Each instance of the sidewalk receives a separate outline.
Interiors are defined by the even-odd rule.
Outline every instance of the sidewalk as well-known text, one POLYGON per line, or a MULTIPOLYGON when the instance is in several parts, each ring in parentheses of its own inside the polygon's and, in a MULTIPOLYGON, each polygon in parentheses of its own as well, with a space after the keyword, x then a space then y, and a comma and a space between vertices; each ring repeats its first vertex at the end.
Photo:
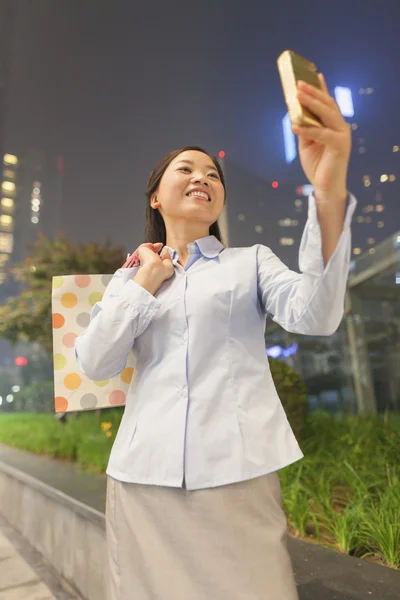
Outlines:
POLYGON ((65 589, 58 576, 51 567, 46 564, 38 553, 26 543, 20 535, 0 516, 0 600, 78 600, 77 595, 72 595, 65 589))
MULTIPOLYGON (((347 556, 314 544, 289 538, 288 544, 301 600, 400 600, 400 572, 363 560, 347 556)), ((38 456, 5 446, 0 443, 0 461, 27 473, 51 486, 92 507, 104 512, 105 504, 105 489, 106 479, 104 475, 85 473, 76 466, 49 458, 38 456)), ((42 600, 55 597, 54 596, 32 596, 32 600, 42 600)), ((68 600, 74 596, 61 596, 54 594, 57 600, 68 600)), ((14 596, 4 596, 0 596, 0 600, 14 600, 14 596)), ((31 600, 29 596, 15 596, 15 600, 20 599, 31 600)))

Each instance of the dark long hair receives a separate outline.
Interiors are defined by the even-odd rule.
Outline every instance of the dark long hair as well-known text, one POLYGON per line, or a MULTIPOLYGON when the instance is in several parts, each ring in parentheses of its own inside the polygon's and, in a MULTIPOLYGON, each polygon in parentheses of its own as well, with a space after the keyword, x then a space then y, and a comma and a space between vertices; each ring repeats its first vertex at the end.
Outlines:
MULTIPOLYGON (((217 170, 222 183, 226 192, 224 175, 221 167, 216 157, 210 155, 207 151, 200 147, 194 146, 190 146, 172 151, 163 158, 156 166, 151 173, 147 186, 146 195, 147 199, 146 214, 145 242, 152 243, 162 242, 165 246, 166 242, 166 230, 164 221, 161 214, 158 209, 151 208, 151 198, 157 190, 163 175, 170 164, 177 156, 186 151, 197 151, 208 155, 213 162, 217 170)), ((210 227, 209 234, 214 236, 223 244, 218 222, 214 222, 210 227)))

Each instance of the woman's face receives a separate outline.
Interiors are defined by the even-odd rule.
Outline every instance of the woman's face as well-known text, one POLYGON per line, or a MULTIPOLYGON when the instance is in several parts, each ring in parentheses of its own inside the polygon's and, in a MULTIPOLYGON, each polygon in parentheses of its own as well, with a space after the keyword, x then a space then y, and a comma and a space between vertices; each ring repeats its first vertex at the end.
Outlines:
POLYGON ((185 151, 176 157, 170 164, 163 175, 158 189, 151 202, 152 206, 159 209, 164 219, 166 226, 174 221, 183 220, 194 221, 209 226, 218 220, 224 205, 225 191, 217 170, 212 160, 208 155, 198 151, 185 151))

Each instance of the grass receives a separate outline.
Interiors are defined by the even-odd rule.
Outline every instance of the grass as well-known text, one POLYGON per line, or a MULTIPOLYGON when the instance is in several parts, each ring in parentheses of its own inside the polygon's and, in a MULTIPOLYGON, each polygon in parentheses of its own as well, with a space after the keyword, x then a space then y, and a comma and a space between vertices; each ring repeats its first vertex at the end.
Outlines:
MULTIPOLYGON (((386 418, 350 416, 339 418, 323 413, 312 413, 299 440, 306 458, 280 471, 283 500, 291 535, 332 547, 343 553, 372 560, 396 569, 400 567, 400 417, 395 415, 386 418)), ((32 452, 51 455, 57 458, 71 460, 87 470, 104 472, 111 447, 121 419, 121 412, 118 408, 102 412, 100 417, 92 412, 71 415, 66 424, 60 424, 52 414, 0 414, 0 442, 32 452)))

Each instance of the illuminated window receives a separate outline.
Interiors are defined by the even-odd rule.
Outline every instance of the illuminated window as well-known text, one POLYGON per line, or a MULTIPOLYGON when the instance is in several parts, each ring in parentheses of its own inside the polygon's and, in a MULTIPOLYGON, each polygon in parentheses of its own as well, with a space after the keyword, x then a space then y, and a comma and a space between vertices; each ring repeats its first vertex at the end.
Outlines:
POLYGON ((9 233, 0 233, 0 251, 3 252, 11 253, 13 249, 13 235, 9 233))
POLYGON ((389 181, 392 182, 394 182, 396 180, 396 176, 392 174, 389 176, 389 181))
POLYGON ((8 179, 14 181, 15 179, 15 175, 16 175, 15 171, 14 171, 10 169, 4 169, 3 174, 4 179, 8 179))
POLYGON ((383 228, 384 226, 384 222, 382 221, 378 221, 377 226, 379 228, 383 228))
POLYGON ((258 233, 262 233, 263 231, 263 227, 260 225, 256 225, 255 227, 255 231, 258 233))
POLYGON ((14 155, 9 154, 5 154, 4 157, 4 164, 7 165, 17 165, 18 163, 18 158, 14 155))
POLYGON ((381 174, 380 180, 381 182, 385 182, 388 181, 389 178, 387 174, 383 174, 382 176, 381 174))
POLYGON ((244 221, 245 219, 245 215, 243 214, 239 214, 238 216, 238 220, 240 221, 244 221))
POLYGON ((359 248, 354 248, 353 252, 355 255, 359 255, 361 253, 361 249, 359 248))
POLYGON ((5 209, 12 210, 14 207, 14 200, 10 198, 3 197, 1 200, 1 207, 5 209))
POLYGON ((399 152, 400 150, 400 146, 398 145, 394 145, 393 148, 393 152, 399 152))
POLYGON ((336 100, 341 112, 343 116, 348 117, 354 117, 354 109, 352 95, 350 88, 340 86, 336 86, 334 91, 336 100))
POLYGON ((383 212, 384 210, 384 205, 380 204, 379 204, 377 205, 376 206, 376 212, 383 212))
POLYGON ((0 215, 0 227, 5 230, 12 230, 13 222, 13 217, 3 214, 4 215, 0 215))
POLYGON ((2 184, 2 190, 6 192, 15 192, 15 184, 12 182, 4 181, 2 184))
POLYGON ((368 241, 367 239, 369 245, 374 245, 376 242, 375 238, 371 238, 373 237, 369 238, 368 237, 368 241))

